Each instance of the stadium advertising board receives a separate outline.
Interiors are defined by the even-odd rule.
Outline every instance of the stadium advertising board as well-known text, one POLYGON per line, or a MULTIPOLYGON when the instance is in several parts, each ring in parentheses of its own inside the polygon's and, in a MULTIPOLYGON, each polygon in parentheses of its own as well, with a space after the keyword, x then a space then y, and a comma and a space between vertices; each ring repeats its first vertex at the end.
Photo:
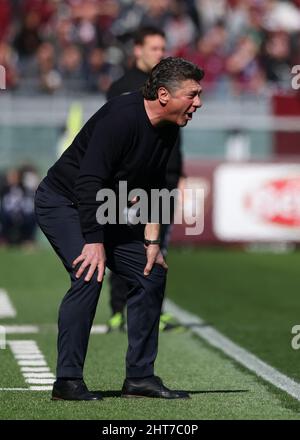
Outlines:
POLYGON ((224 241, 300 241, 300 164, 275 164, 224 164, 217 167, 214 173, 214 190, 213 229, 218 239, 224 241))

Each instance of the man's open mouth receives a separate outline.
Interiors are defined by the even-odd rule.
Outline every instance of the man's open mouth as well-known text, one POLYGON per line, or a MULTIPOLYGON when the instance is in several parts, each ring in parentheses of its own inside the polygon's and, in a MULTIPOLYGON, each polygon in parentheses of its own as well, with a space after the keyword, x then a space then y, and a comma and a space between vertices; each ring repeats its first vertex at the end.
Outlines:
POLYGON ((186 114, 188 118, 188 119, 192 119, 193 112, 187 112, 186 114))

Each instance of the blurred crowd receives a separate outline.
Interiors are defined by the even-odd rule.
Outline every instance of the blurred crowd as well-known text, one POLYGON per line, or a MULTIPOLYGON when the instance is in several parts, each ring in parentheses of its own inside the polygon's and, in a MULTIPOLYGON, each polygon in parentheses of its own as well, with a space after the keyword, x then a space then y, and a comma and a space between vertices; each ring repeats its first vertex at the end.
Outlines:
POLYGON ((0 175, 0 245, 18 245, 31 246, 35 243, 37 226, 35 218, 34 207, 34 195, 40 179, 35 167, 29 164, 25 164, 17 168, 10 168, 4 173, 0 175))
POLYGON ((19 93, 33 94, 42 93, 50 94, 88 92, 106 93, 112 82, 121 76, 126 68, 132 65, 132 48, 134 32, 141 26, 154 25, 165 31, 167 39, 167 55, 182 56, 197 63, 206 71, 205 84, 206 90, 221 96, 226 93, 252 93, 256 94, 267 93, 271 90, 291 88, 291 66, 300 63, 300 0, 98 0, 0 0, 0 64, 6 68, 7 89, 19 93))

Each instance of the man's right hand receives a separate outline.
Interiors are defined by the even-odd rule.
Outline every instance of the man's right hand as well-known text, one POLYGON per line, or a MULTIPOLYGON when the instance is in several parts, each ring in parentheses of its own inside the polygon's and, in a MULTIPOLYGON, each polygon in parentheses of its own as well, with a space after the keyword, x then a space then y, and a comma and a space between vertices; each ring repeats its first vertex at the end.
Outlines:
POLYGON ((80 255, 72 262, 73 269, 78 263, 82 262, 76 274, 76 278, 80 278, 80 277, 87 267, 90 267, 85 277, 84 281, 90 281, 96 269, 98 270, 97 282, 102 282, 105 272, 106 255, 103 243, 93 243, 89 244, 85 244, 82 250, 80 255))

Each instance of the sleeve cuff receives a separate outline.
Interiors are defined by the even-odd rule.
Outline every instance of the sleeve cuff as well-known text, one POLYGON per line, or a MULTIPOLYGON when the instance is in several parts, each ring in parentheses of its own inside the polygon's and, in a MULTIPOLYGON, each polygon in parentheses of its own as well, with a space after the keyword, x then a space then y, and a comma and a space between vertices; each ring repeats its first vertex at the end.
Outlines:
POLYGON ((103 243, 104 241, 104 231, 101 229, 96 231, 90 232, 88 232, 84 234, 84 238, 86 242, 86 243, 90 244, 91 243, 103 243))

